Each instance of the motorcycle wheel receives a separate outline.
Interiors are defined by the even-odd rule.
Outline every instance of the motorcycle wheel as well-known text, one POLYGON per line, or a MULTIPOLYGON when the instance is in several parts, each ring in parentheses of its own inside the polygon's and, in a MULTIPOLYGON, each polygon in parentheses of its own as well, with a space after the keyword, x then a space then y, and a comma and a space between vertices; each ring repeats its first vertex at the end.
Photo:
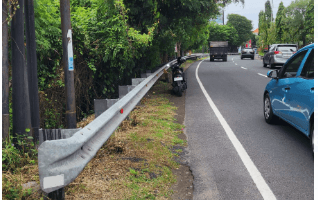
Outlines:
POLYGON ((180 86, 178 87, 177 96, 181 97, 182 95, 182 87, 180 86))

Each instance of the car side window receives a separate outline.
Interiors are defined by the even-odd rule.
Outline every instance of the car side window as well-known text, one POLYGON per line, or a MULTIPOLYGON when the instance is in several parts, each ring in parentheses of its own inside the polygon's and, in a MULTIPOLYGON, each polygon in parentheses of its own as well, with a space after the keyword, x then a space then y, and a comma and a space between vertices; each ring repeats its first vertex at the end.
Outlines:
POLYGON ((302 52, 301 52, 290 60, 289 62, 284 65, 284 69, 283 69, 281 78, 286 78, 295 77, 302 61, 307 52, 307 50, 302 52))
POLYGON ((300 76, 310 79, 313 79, 314 77, 314 48, 310 53, 310 54, 307 59, 305 63, 300 76))

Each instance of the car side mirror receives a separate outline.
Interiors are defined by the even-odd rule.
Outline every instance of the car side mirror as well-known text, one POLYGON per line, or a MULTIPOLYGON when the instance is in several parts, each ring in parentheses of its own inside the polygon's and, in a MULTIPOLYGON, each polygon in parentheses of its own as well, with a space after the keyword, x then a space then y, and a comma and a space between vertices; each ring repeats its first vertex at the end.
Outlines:
POLYGON ((278 77, 278 75, 277 70, 271 70, 267 72, 267 76, 268 78, 272 78, 277 79, 278 77))

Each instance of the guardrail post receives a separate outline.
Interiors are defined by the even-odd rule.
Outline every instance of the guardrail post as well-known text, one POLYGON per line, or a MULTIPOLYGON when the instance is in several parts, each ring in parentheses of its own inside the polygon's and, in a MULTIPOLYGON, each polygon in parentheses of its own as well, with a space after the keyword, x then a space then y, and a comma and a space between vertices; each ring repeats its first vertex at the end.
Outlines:
MULTIPOLYGON (((40 136, 40 143, 45 141, 48 140, 55 140, 62 139, 62 130, 60 129, 45 129, 40 132, 42 133, 40 136)), ((52 200, 64 200, 65 198, 65 189, 63 188, 61 188, 57 190, 49 193, 46 195, 48 196, 43 199, 47 200, 51 199, 52 200)))
POLYGON ((135 86, 136 86, 144 80, 146 79, 144 78, 132 78, 132 85, 135 86))
POLYGON ((95 118, 96 118, 108 109, 118 101, 118 99, 94 99, 94 106, 95 118))
POLYGON ((128 86, 118 86, 119 88, 119 99, 123 98, 126 94, 127 94, 133 89, 134 89, 135 86, 131 85, 126 85, 128 86))
POLYGON ((95 118, 96 118, 105 111, 107 110, 107 100, 105 99, 94 99, 94 106, 95 118))
POLYGON ((141 78, 146 78, 152 75, 150 74, 152 73, 142 73, 141 76, 141 78))

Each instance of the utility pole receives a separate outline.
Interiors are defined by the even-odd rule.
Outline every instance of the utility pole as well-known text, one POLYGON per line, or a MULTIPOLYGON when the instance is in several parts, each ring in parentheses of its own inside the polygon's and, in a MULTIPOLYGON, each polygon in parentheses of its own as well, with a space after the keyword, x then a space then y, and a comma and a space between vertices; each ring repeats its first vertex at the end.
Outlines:
POLYGON ((13 113, 13 135, 21 135, 25 133, 25 126, 24 115, 25 117, 24 100, 25 96, 24 95, 24 61, 25 63, 24 54, 24 29, 23 12, 22 7, 23 9, 23 0, 18 0, 18 5, 19 3, 20 8, 16 10, 16 12, 12 19, 11 30, 11 37, 12 43, 11 41, 12 51, 12 101, 13 105, 12 109, 13 113))
MULTIPOLYGON (((64 73, 65 77, 66 95, 66 111, 67 129, 76 128, 76 115, 75 98, 74 75, 73 49, 72 44, 72 35, 70 15, 70 0, 60 0, 60 8, 62 28, 62 35, 63 57, 64 73)), ((65 188, 61 188, 48 194, 48 198, 55 200, 65 200, 65 188)))
POLYGON ((67 98, 66 106, 66 110, 67 128, 76 128, 76 113, 75 98, 74 75, 73 49, 72 46, 72 35, 70 15, 70 1, 68 0, 60 0, 60 8, 62 28, 62 35, 63 57, 63 61, 65 78, 66 92, 67 98))
POLYGON ((8 53, 8 24, 7 20, 8 14, 8 1, 6 0, 2 0, 2 139, 6 139, 9 135, 9 122, 10 124, 9 117, 9 72, 8 53))
POLYGON ((33 0, 26 0, 25 10, 26 30, 27 55, 27 70, 28 78, 29 94, 29 98, 31 114, 31 120, 34 142, 37 142, 39 139, 39 128, 40 124, 39 107, 38 86, 37 65, 36 47, 35 36, 34 10, 33 0))

